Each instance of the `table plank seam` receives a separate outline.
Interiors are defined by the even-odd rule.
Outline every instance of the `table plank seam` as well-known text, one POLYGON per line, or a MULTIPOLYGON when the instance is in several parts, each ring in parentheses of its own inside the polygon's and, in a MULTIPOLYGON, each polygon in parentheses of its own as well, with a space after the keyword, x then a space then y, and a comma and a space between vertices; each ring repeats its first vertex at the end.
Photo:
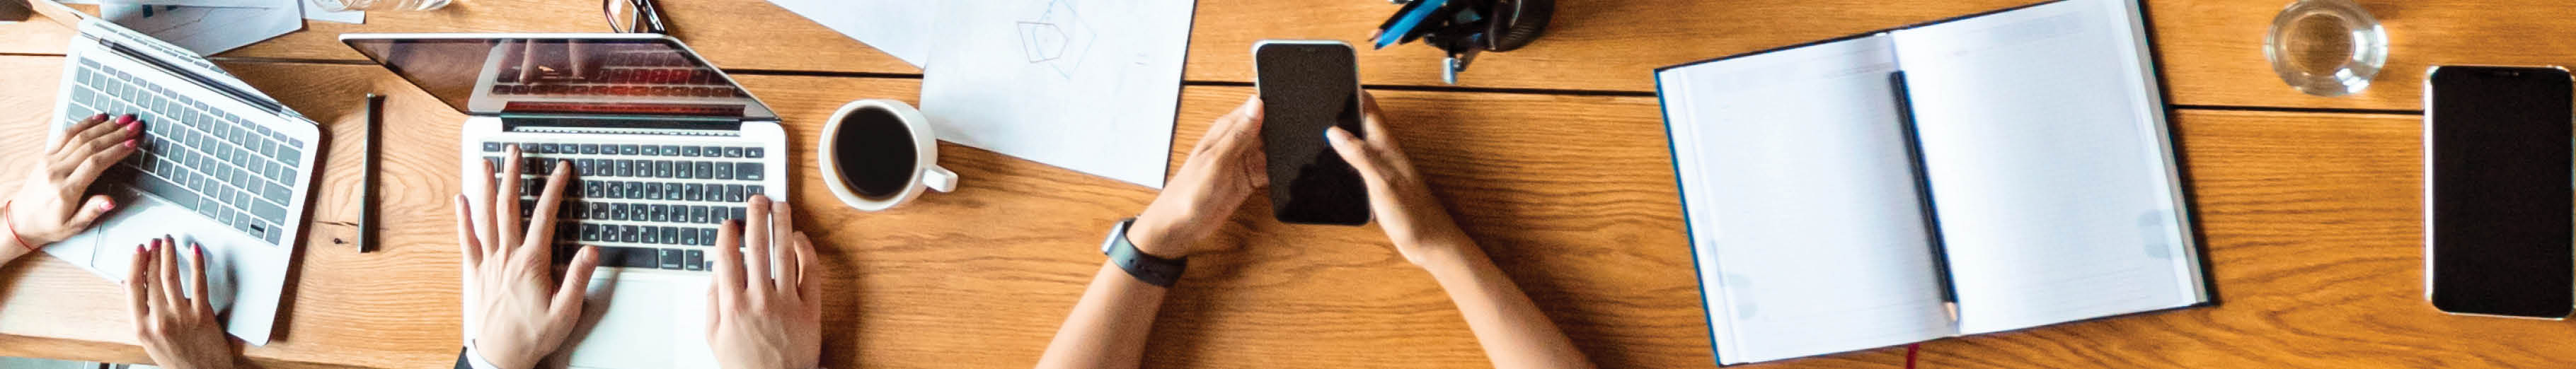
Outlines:
POLYGON ((2180 110, 2240 111, 2300 113, 2355 114, 2419 115, 2423 115, 2424 110, 2392 109, 2289 107, 2267 106, 2232 105, 2180 104, 2168 104, 2169 109, 2180 110))

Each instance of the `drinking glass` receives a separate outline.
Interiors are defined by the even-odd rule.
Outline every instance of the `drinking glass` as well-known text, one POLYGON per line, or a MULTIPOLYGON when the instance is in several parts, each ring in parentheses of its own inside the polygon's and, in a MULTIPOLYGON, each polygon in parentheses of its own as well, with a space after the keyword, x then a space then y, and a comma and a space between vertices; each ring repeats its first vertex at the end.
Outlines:
POLYGON ((2285 8, 2272 22, 2264 43, 2264 54, 2275 72, 2285 83, 2307 94, 2332 97, 2357 93, 2365 89, 2385 64, 2388 47, 2386 33, 2379 21, 2359 5, 2347 0, 2299 0, 2285 8))

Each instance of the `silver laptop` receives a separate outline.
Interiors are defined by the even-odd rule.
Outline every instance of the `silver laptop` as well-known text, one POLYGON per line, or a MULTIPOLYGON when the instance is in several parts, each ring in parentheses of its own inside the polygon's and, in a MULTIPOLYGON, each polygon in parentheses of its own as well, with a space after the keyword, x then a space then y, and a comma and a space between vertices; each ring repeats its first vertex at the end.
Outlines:
POLYGON ((134 114, 145 124, 138 151, 105 174, 92 190, 113 196, 121 207, 90 230, 44 249, 48 253, 115 281, 126 278, 134 247, 166 234, 206 247, 209 292, 228 332, 256 346, 269 342, 293 255, 302 238, 306 201, 323 141, 318 125, 184 49, 99 19, 82 19, 75 26, 79 34, 70 42, 48 140, 58 140, 68 126, 95 114, 134 114))
MULTIPOLYGON (((558 214, 556 264, 564 264, 580 244, 600 247, 603 267, 590 283, 586 331, 576 335, 567 363, 580 368, 714 367, 703 332, 711 249, 722 221, 745 217, 744 200, 760 193, 785 202, 786 136, 774 112, 675 38, 648 34, 346 34, 340 40, 470 117, 463 123, 461 172, 478 174, 483 162, 499 163, 507 146, 517 145, 525 155, 523 203, 532 206, 554 162, 572 161, 576 174, 558 214)), ((487 180, 467 178, 468 193, 480 193, 487 180)))

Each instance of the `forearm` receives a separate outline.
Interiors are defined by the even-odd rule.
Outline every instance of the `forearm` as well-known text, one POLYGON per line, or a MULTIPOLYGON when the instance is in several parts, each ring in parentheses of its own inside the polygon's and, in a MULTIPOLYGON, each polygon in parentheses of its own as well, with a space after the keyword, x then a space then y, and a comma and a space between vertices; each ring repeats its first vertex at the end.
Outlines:
POLYGON ((20 257, 31 254, 44 245, 36 244, 19 233, 18 226, 13 223, 11 208, 15 205, 13 201, 7 204, 0 204, 0 265, 4 265, 20 257))
POLYGON ((1140 366, 1147 335, 1166 293, 1166 289, 1140 281, 1115 265, 1103 263, 1087 289, 1048 346, 1036 368, 1133 368, 1140 366))
POLYGON ((0 235, 0 266, 22 257, 32 254, 43 245, 30 245, 22 243, 18 240, 0 235))
POLYGON ((19 258, 32 254, 45 245, 28 244, 26 240, 9 234, 0 234, 0 265, 5 265, 19 258))
POLYGON ((1547 316, 1476 246, 1470 243, 1446 248, 1450 252, 1426 258, 1426 270, 1430 272, 1457 306, 1494 367, 1499 368, 1589 368, 1594 367, 1547 316))

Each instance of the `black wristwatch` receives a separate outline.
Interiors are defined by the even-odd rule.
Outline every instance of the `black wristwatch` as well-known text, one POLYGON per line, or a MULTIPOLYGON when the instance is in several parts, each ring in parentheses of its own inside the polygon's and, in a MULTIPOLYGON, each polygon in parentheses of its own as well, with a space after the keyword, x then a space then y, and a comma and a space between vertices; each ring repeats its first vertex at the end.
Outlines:
POLYGON ((1107 255, 1110 261, 1138 280, 1155 286, 1168 287, 1174 284, 1183 273, 1186 265, 1186 258, 1170 259, 1144 253, 1137 249, 1128 238, 1128 230, 1135 222, 1136 218, 1127 218, 1116 224, 1102 245, 1102 252, 1107 255))

